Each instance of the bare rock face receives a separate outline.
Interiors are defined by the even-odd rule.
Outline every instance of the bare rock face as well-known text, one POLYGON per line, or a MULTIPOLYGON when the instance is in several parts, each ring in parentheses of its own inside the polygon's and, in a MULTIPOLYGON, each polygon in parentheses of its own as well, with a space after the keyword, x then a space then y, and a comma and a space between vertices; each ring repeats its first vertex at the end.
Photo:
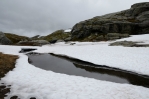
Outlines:
POLYGON ((11 45, 12 43, 5 35, 3 32, 0 32, 0 44, 5 45, 11 45))
POLYGON ((80 22, 75 25, 74 26, 71 32, 72 38, 72 40, 83 40, 90 36, 91 35, 95 35, 95 34, 99 36, 103 36, 102 40, 110 40, 107 38, 107 34, 110 33, 111 33, 130 34, 128 35, 140 34, 149 33, 149 2, 145 2, 143 3, 139 3, 132 5, 130 9, 114 13, 108 14, 101 16, 94 17, 94 18, 83 21, 80 22))

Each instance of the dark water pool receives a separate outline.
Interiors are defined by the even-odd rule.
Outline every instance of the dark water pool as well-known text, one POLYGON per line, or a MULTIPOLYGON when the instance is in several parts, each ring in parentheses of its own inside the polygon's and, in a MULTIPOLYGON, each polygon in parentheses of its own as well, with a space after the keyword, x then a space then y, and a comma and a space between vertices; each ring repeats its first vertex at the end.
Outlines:
POLYGON ((46 70, 50 70, 58 73, 62 73, 70 75, 82 76, 85 77, 93 78, 101 80, 109 81, 119 83, 126 83, 143 86, 149 88, 149 77, 147 76, 140 75, 130 72, 124 71, 117 69, 111 68, 104 66, 96 65, 86 62, 74 59, 69 59, 71 58, 57 56, 49 54, 40 54, 36 55, 32 54, 28 54, 29 60, 31 64, 35 65, 35 66, 46 70))

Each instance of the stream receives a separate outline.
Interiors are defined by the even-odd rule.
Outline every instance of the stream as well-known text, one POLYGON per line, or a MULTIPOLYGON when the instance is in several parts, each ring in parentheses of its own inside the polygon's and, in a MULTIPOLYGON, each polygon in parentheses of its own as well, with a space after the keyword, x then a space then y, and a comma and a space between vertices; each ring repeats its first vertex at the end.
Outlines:
POLYGON ((41 68, 41 69, 50 70, 57 73, 61 73, 71 75, 80 76, 97 79, 99 80, 110 81, 110 82, 123 83, 131 84, 141 86, 148 87, 149 89, 149 77, 147 76, 142 75, 131 72, 125 71, 119 69, 107 67, 108 66, 103 66, 97 65, 83 61, 75 59, 73 59, 66 57, 59 56, 51 54, 50 54, 44 53, 46 54, 27 54, 29 58, 29 62, 35 66, 41 68))

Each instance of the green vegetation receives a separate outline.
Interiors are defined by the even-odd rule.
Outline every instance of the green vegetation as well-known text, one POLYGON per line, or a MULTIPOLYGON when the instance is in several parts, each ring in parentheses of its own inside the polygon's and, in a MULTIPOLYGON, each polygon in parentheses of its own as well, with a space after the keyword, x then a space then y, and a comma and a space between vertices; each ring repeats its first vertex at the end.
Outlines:
POLYGON ((70 35, 70 33, 65 33, 64 30, 58 30, 54 32, 53 33, 48 35, 43 38, 43 39, 48 41, 62 39, 63 40, 69 37, 70 35))
POLYGON ((6 37, 11 40, 14 44, 18 43, 20 41, 29 40, 29 38, 25 36, 21 36, 14 34, 9 33, 5 33, 6 37))

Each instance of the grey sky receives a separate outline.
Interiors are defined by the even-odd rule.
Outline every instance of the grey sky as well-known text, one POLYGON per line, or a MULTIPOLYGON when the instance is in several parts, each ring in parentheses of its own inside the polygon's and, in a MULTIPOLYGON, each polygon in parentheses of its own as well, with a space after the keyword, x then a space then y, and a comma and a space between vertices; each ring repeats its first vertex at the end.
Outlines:
POLYGON ((98 16, 105 14, 119 11, 127 9, 129 9, 132 4, 140 2, 146 2, 149 0, 0 0, 0 31, 7 32, 9 32, 21 35, 29 36, 33 36, 38 34, 41 35, 47 35, 56 30, 61 29, 65 29, 70 28, 74 25, 79 22, 93 17, 98 16))

